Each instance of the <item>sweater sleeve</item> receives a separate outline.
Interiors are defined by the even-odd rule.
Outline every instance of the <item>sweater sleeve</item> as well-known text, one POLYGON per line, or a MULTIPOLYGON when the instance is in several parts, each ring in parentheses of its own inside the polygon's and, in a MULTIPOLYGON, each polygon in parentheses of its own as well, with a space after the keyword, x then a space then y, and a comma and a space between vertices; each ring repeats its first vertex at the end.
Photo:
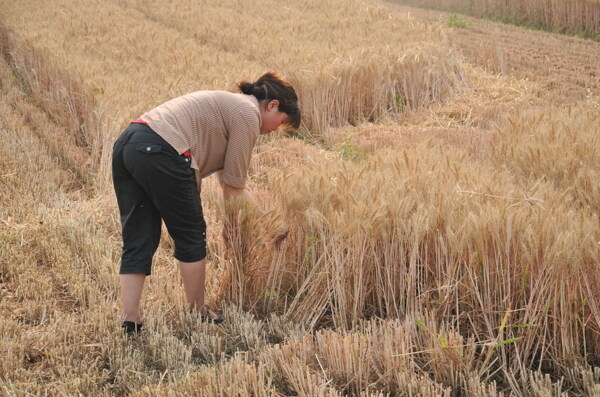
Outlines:
POLYGON ((249 104, 242 104, 233 111, 227 123, 228 140, 223 171, 223 182, 228 185, 237 188, 244 188, 246 183, 252 152, 260 131, 260 115, 257 109, 249 104))

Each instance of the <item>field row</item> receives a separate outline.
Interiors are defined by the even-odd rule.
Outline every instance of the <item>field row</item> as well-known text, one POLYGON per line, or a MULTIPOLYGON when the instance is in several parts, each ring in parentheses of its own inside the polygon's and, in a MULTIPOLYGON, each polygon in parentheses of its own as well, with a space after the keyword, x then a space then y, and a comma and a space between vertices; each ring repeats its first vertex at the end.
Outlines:
MULTIPOLYGON (((397 3, 451 12, 456 12, 486 18, 517 25, 576 35, 600 41, 600 3, 596 0, 478 0, 390 0, 397 3)), ((448 22, 454 26, 462 26, 463 22, 455 17, 448 22)))

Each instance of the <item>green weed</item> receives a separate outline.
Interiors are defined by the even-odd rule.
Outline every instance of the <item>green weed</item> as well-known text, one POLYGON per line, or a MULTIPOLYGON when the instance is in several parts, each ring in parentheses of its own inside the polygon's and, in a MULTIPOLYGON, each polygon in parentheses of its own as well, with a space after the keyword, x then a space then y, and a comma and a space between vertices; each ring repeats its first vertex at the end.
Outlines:
POLYGON ((449 19, 448 24, 449 27, 465 28, 469 25, 468 24, 464 19, 454 14, 455 15, 451 15, 449 19))

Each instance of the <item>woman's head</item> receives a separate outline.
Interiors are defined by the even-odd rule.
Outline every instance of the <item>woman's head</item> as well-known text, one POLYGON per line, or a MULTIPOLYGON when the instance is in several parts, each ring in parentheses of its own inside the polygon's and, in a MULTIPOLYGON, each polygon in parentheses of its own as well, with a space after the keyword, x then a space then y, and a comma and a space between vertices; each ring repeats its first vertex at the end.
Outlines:
POLYGON ((290 84, 285 82, 277 73, 269 72, 262 75, 256 82, 252 83, 246 81, 242 82, 238 85, 241 92, 248 95, 254 95, 259 101, 262 120, 261 134, 266 134, 278 128, 283 124, 293 129, 299 128, 301 121, 301 113, 298 104, 298 98, 294 89, 290 84))

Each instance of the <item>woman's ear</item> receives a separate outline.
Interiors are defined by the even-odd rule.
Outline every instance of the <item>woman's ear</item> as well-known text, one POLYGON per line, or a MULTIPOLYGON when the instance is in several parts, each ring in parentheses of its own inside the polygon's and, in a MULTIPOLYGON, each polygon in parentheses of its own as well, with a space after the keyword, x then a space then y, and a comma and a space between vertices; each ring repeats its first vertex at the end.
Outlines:
POLYGON ((267 110, 272 111, 279 106, 280 102, 279 101, 275 99, 276 100, 271 100, 267 105, 267 110))

